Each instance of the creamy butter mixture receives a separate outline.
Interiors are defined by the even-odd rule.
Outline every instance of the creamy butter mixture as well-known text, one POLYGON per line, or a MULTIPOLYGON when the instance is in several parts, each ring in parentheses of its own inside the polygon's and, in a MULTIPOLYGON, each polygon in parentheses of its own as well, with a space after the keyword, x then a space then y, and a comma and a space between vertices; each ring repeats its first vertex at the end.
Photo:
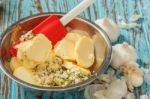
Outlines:
POLYGON ((56 86, 65 86, 78 83, 83 81, 87 79, 91 75, 91 71, 89 69, 93 64, 95 59, 93 42, 89 35, 86 32, 78 30, 73 30, 68 33, 64 38, 55 45, 53 49, 51 42, 43 34, 33 35, 30 32, 20 37, 21 43, 15 46, 17 50, 17 56, 11 58, 10 66, 12 69, 14 75, 18 78, 28 83, 35 84, 35 85, 51 87, 56 86))

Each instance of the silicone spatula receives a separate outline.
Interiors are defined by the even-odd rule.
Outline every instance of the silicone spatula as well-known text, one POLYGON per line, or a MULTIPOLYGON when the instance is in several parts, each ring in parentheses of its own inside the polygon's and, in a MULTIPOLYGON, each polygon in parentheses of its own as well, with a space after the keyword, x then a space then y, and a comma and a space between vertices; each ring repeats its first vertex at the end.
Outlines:
POLYGON ((83 0, 79 5, 74 8, 60 19, 59 21, 59 18, 55 15, 53 15, 49 17, 42 22, 32 30, 32 33, 35 34, 41 33, 45 35, 52 43, 54 45, 66 35, 67 31, 65 27, 65 25, 66 25, 79 14, 91 4, 95 1, 93 0, 83 0))
MULTIPOLYGON (((60 40, 65 37, 66 33, 67 35, 67 29, 66 31, 65 25, 66 25, 79 14, 91 4, 94 3, 94 0, 83 0, 82 2, 70 11, 60 19, 55 15, 52 15, 47 18, 42 22, 34 28, 33 27, 32 32, 33 34, 37 34, 41 33, 45 35, 52 43, 53 46, 60 40)), ((10 53, 12 56, 16 56, 17 51, 14 47, 14 46, 11 48, 10 49, 10 53)), ((17 44, 13 44, 15 45, 17 44)))

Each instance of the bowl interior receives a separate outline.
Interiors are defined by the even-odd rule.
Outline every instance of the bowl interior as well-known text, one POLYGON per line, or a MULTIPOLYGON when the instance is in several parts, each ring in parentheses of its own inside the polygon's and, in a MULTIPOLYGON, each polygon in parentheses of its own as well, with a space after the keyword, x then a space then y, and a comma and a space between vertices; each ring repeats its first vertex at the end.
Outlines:
MULTIPOLYGON (((73 29, 77 29, 82 30, 87 32, 93 40, 94 42, 95 49, 95 53, 96 59, 95 57, 95 62, 91 68, 90 67, 91 71, 95 71, 96 72, 92 74, 94 75, 98 75, 96 74, 99 73, 103 71, 106 66, 106 62, 109 62, 110 58, 110 49, 111 49, 109 40, 108 39, 103 30, 102 30, 98 27, 89 21, 81 18, 77 18, 73 20, 65 27, 70 27, 73 29)), ((10 59, 9 48, 12 44, 14 41, 18 40, 19 37, 28 31, 29 31, 35 27, 35 26, 41 22, 51 14, 44 14, 42 15, 38 15, 26 18, 22 20, 21 20, 14 24, 6 30, 2 37, 1 44, 1 48, 0 52, 2 65, 3 70, 10 76, 11 74, 11 78, 16 79, 12 74, 12 70, 10 68, 9 63, 10 59)), ((58 14, 59 17, 63 16, 61 15, 63 14, 58 14)))

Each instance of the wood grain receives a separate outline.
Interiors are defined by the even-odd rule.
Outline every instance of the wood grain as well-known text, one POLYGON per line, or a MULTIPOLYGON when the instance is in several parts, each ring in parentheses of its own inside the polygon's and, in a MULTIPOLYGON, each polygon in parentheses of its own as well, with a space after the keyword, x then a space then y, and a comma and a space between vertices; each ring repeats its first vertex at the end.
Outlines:
MULTIPOLYGON (((118 43, 120 43, 126 41, 128 42, 135 47, 138 54, 138 62, 142 68, 143 67, 150 68, 150 15, 150 0, 96 0, 96 3, 91 6, 81 14, 80 15, 92 21, 94 21, 99 18, 107 17, 112 19, 116 22, 118 22, 118 17, 122 17, 126 22, 130 22, 130 18, 134 13, 140 14, 144 16, 144 20, 142 24, 142 26, 140 30, 121 30, 121 35, 117 42, 118 43)), ((67 12, 80 2, 83 0, 5 0, 5 3, 2 10, 0 19, 0 33, 1 33, 9 26, 13 23, 22 18, 33 15, 38 13, 49 12, 67 12)), ((31 93, 25 90, 24 88, 8 78, 1 70, 0 72, 0 99, 84 99, 83 91, 70 94, 68 93, 51 93, 50 95, 46 93, 39 95, 35 93, 31 93)), ((148 94, 150 97, 150 86, 149 86, 144 82, 141 88, 137 88, 135 89, 136 99, 139 99, 140 94, 148 94)))

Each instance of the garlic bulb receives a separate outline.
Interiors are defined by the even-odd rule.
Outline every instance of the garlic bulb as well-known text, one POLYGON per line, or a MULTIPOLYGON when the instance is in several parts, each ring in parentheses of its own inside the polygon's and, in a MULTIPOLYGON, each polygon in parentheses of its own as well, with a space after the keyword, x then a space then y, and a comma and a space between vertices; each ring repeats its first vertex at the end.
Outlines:
POLYGON ((126 84, 125 79, 120 79, 122 80, 116 79, 118 80, 113 81, 108 88, 106 92, 106 99, 122 99, 124 96, 125 98, 125 96, 127 93, 127 88, 126 84))
POLYGON ((94 22, 101 27, 107 34, 112 42, 118 41, 117 40, 120 35, 119 28, 117 24, 111 20, 107 18, 103 18, 105 19, 99 19, 94 22))
POLYGON ((121 66, 120 65, 120 69, 123 73, 126 79, 127 84, 130 91, 133 91, 134 87, 138 87, 142 85, 143 81, 143 75, 139 68, 138 69, 138 64, 135 62, 132 61, 128 63, 121 66))
POLYGON ((121 44, 117 44, 113 46, 113 53, 112 57, 111 66, 116 69, 118 69, 120 66, 125 64, 129 62, 130 61, 136 61, 137 60, 137 56, 135 50, 132 46, 125 42, 121 44))

